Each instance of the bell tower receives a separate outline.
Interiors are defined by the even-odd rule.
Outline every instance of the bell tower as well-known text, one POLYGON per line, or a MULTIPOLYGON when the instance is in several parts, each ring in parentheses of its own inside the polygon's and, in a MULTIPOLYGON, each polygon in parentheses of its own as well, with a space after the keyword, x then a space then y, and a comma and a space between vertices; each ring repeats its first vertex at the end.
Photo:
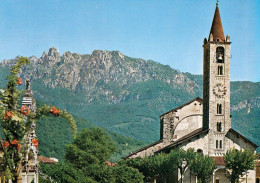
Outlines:
POLYGON ((219 9, 217 2, 213 20, 208 40, 207 38, 204 39, 203 50, 204 51, 203 62, 203 127, 205 129, 209 129, 209 156, 222 156, 226 151, 229 147, 228 142, 225 136, 231 127, 230 108, 230 44, 231 44, 229 35, 225 37, 223 29, 219 9))

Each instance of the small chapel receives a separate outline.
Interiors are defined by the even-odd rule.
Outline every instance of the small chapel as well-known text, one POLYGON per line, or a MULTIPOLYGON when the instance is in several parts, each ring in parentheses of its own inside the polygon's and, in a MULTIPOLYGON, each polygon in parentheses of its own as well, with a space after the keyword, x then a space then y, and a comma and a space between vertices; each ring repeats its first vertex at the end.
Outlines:
MULTIPOLYGON (((126 158, 144 157, 161 152, 168 153, 175 148, 182 148, 186 150, 189 148, 193 148, 199 153, 211 156, 215 159, 217 166, 213 173, 211 182, 216 183, 228 183, 229 181, 227 177, 228 173, 225 168, 225 164, 223 156, 228 150, 233 148, 240 149, 248 148, 256 152, 257 145, 231 127, 230 102, 230 57, 231 59, 230 49, 231 43, 229 35, 225 36, 221 20, 219 8, 217 2, 209 37, 204 39, 203 44, 203 99, 198 97, 184 104, 165 113, 160 116, 160 140, 146 147, 140 149, 128 155, 126 158)), ((258 169, 248 171, 248 173, 242 177, 240 181, 244 183, 257 183, 257 176, 258 169)), ((172 183, 176 183, 180 182, 180 174, 176 171, 173 175, 169 175, 163 182, 172 183)), ((184 175, 184 182, 195 183, 196 179, 188 169, 184 175)))

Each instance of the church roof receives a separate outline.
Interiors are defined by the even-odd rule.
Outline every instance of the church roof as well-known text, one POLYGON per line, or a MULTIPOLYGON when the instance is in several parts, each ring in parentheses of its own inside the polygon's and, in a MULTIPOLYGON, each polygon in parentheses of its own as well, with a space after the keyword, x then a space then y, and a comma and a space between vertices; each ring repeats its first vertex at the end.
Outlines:
POLYGON ((45 164, 55 164, 58 162, 54 160, 53 159, 42 156, 38 156, 38 161, 45 164))
POLYGON ((218 3, 215 10, 215 12, 211 28, 209 36, 210 36, 211 33, 213 36, 213 41, 217 41, 218 38, 219 40, 219 42, 225 42, 225 37, 222 24, 219 10, 218 5, 218 3))
MULTIPOLYGON (((224 157, 222 156, 220 157, 213 157, 213 158, 215 161, 217 165, 224 165, 225 167, 226 164, 224 160, 224 157)), ((260 161, 258 160, 255 161, 255 166, 260 166, 260 161)))
POLYGON ((175 141, 169 145, 163 148, 156 152, 170 152, 170 150, 183 143, 190 140, 195 137, 208 132, 210 130, 208 129, 198 128, 200 129, 197 129, 190 133, 182 137, 176 141, 175 141))
POLYGON ((162 142, 163 142, 162 138, 161 140, 155 142, 149 145, 139 149, 136 151, 132 152, 128 155, 124 157, 124 159, 128 158, 133 155, 144 150, 148 149, 148 148, 156 145, 162 142))
POLYGON ((177 112, 177 110, 183 108, 185 106, 186 106, 195 101, 197 101, 201 103, 203 103, 203 99, 199 98, 201 97, 196 97, 196 98, 186 103, 171 110, 165 113, 160 116, 161 117, 171 112, 177 112))
POLYGON ((237 136, 241 138, 252 145, 256 148, 259 146, 253 142, 241 134, 235 130, 231 128, 229 131, 232 132, 237 135, 237 136))

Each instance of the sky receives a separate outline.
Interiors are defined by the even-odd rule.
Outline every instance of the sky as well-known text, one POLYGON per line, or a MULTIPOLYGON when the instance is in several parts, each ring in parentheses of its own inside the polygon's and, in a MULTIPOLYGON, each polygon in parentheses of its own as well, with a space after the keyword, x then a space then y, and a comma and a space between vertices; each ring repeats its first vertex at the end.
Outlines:
MULTIPOLYGON (((33 55, 37 57, 41 57, 43 51, 48 51, 49 48, 54 46, 59 50, 61 54, 68 51, 84 54, 91 54, 93 50, 97 49, 102 50, 117 50, 130 57, 148 59, 156 61, 170 66, 183 72, 189 72, 193 74, 202 74, 202 55, 203 51, 202 46, 204 37, 208 37, 216 5, 216 0, 72 0, 0 0, 0 60, 14 58, 18 55, 29 57, 33 55)), ((220 0, 219 5, 221 17, 225 35, 229 34, 232 42, 231 47, 231 81, 249 81, 260 82, 260 0, 220 0)))

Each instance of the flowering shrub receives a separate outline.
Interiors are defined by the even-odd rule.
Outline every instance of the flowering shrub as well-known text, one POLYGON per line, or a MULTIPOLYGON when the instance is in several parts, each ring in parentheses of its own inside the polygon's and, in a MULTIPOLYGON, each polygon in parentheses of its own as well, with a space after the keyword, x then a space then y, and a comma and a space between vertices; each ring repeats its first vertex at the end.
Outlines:
MULTIPOLYGON (((17 61, 16 65, 12 66, 10 73, 11 73, 7 78, 7 88, 4 90, 0 90, 0 119, 2 123, 3 131, 5 136, 4 141, 1 142, 0 148, 4 152, 4 156, 0 163, 0 167, 1 177, 5 177, 6 180, 11 179, 16 183, 20 175, 21 161, 23 156, 22 152, 22 148, 27 148, 27 144, 24 144, 23 140, 25 136, 29 132, 31 128, 31 124, 41 117, 43 115, 49 115, 50 112, 57 116, 61 116, 68 120, 70 124, 73 131, 73 137, 75 137, 77 129, 75 122, 73 118, 70 114, 65 111, 61 111, 55 107, 44 106, 38 109, 37 114, 30 113, 30 109, 26 106, 22 106, 19 110, 18 107, 18 102, 17 102, 21 92, 17 89, 17 85, 23 85, 22 79, 17 76, 20 72, 24 64, 29 64, 29 59, 25 57, 20 57, 17 61)), ((38 147, 38 139, 33 139, 32 143, 33 143, 35 147, 38 147)))
POLYGON ((50 111, 50 113, 53 113, 55 115, 59 115, 59 109, 55 109, 57 108, 54 106, 53 106, 50 111))
POLYGON ((76 136, 77 129, 75 121, 72 115, 67 112, 68 111, 58 109, 54 106, 52 107, 45 105, 42 107, 37 109, 36 117, 37 119, 42 116, 44 115, 47 116, 51 113, 52 114, 56 116, 58 116, 62 117, 68 121, 71 127, 73 134, 73 138, 77 137, 76 136))
POLYGON ((22 106, 20 110, 20 113, 25 115, 28 116, 30 112, 30 109, 26 106, 22 106))

